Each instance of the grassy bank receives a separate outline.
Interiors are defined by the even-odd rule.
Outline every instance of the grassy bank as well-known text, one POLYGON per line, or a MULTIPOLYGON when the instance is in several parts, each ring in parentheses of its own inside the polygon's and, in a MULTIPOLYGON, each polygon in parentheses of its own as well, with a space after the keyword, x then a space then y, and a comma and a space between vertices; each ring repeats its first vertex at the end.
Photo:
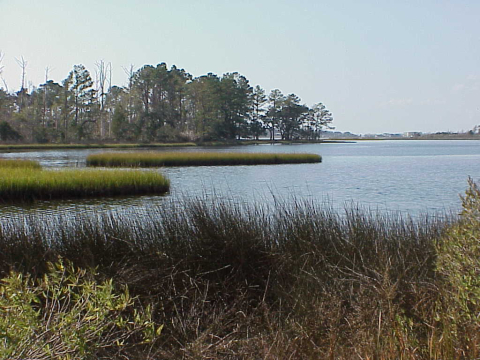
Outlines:
POLYGON ((264 139, 260 140, 225 140, 202 142, 190 142, 168 143, 93 143, 85 144, 81 143, 77 144, 55 144, 51 143, 43 144, 0 144, 0 151, 33 150, 44 150, 67 149, 93 149, 97 148, 114 149, 156 148, 174 147, 195 146, 218 147, 231 146, 254 145, 277 144, 283 144, 287 145, 292 144, 329 143, 346 142, 342 140, 294 140, 290 141, 278 140, 272 141, 264 139))
MULTIPOLYGON (((83 215, 51 221, 47 225, 40 219, 3 219, 0 234, 0 275, 6 278, 11 270, 29 275, 40 283, 44 273, 51 274, 47 262, 57 262, 59 256, 81 269, 96 269, 95 282, 100 285, 111 279, 117 294, 122 294, 127 287, 136 310, 150 309, 147 315, 155 329, 164 328, 146 343, 134 336, 122 336, 124 345, 89 342, 91 358, 103 359, 456 359, 472 359, 478 356, 478 294, 468 287, 472 281, 478 281, 479 200, 480 194, 472 184, 461 221, 439 220, 429 217, 413 220, 391 215, 378 215, 354 209, 342 215, 313 204, 299 202, 271 209, 214 201, 186 200, 125 217, 118 214, 89 216, 83 215)), ((132 312, 125 311, 125 320, 111 319, 115 324, 135 318, 132 312)))
POLYGON ((173 166, 202 166, 225 165, 247 165, 270 164, 316 163, 321 161, 321 156, 313 154, 282 154, 254 153, 224 153, 202 152, 151 152, 149 153, 112 153, 92 154, 87 157, 87 165, 92 166, 115 167, 150 167, 173 166))
POLYGON ((159 194, 166 193, 169 189, 169 181, 159 173, 146 171, 116 171, 75 169, 48 171, 35 168, 10 168, 0 167, 0 201, 6 202, 29 201, 44 199, 70 198, 104 196, 144 194, 159 194))
POLYGON ((156 148, 173 147, 196 146, 196 144, 191 142, 187 142, 183 143, 157 143, 145 144, 141 143, 131 144, 105 144, 101 143, 83 144, 11 144, 7 145, 3 144, 0 145, 0 151, 21 150, 44 150, 67 149, 84 149, 107 148, 118 148, 122 149, 139 148, 156 148))

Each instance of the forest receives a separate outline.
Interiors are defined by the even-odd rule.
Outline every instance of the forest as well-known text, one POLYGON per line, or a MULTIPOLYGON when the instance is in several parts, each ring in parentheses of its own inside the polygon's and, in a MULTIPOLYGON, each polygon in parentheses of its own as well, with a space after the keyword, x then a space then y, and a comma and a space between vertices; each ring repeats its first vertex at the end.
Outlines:
POLYGON ((26 62, 22 59, 19 63, 22 69, 22 83, 19 92, 10 92, 6 83, 0 90, 0 140, 5 142, 48 143, 105 142, 139 142, 143 143, 191 141, 200 142, 219 140, 252 139, 266 138, 272 140, 294 140, 299 139, 316 140, 320 138, 322 129, 332 128, 333 115, 321 101, 309 107, 295 94, 284 95, 278 88, 268 94, 260 85, 252 86, 246 77, 236 72, 219 76, 213 73, 196 77, 174 65, 169 68, 163 62, 156 66, 146 65, 137 70, 132 67, 124 69, 128 77, 127 86, 112 85, 111 76, 112 65, 103 61, 96 62, 94 75, 83 64, 75 65, 66 78, 59 83, 49 79, 47 69, 44 83, 37 87, 25 85, 26 62))

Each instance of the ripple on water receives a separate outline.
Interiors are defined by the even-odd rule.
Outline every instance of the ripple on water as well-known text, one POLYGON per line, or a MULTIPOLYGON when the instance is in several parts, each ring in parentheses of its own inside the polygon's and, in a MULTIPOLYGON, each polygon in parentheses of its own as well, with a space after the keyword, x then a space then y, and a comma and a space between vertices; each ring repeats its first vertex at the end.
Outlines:
MULTIPOLYGON (((461 205, 459 197, 466 189, 468 175, 480 181, 480 141, 364 141, 353 144, 306 144, 291 146, 251 146, 216 148, 191 147, 187 149, 168 149, 172 151, 304 152, 321 154, 324 161, 320 164, 300 164, 296 165, 166 168, 158 170, 171 179, 171 192, 164 197, 107 198, 88 200, 70 200, 50 202, 39 202, 34 205, 6 206, 0 207, 0 217, 37 213, 52 216, 57 213, 110 212, 114 210, 125 212, 146 208, 160 204, 167 199, 174 201, 182 197, 201 198, 218 198, 229 201, 275 204, 278 199, 310 199, 321 203, 326 198, 337 209, 342 209, 345 204, 356 203, 382 211, 397 211, 413 215, 428 212, 458 211, 461 205)), ((64 150, 2 153, 2 157, 38 160, 47 168, 85 166, 85 159, 89 154, 107 151, 103 149, 64 150)))
POLYGON ((136 215, 147 213, 150 207, 162 204, 166 198, 165 196, 130 196, 128 197, 110 197, 90 199, 76 199, 44 201, 37 201, 33 203, 13 204, 5 204, 0 207, 0 219, 10 219, 31 217, 48 218, 56 217, 63 218, 72 217, 78 215, 87 215, 111 213, 118 213, 127 214, 135 212, 136 215))

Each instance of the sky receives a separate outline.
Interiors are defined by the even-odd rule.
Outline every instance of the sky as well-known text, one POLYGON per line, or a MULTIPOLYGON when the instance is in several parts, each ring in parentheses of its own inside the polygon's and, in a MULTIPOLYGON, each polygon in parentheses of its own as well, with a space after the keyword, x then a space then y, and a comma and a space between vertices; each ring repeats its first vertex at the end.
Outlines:
POLYGON ((27 63, 26 73, 27 83, 36 86, 45 82, 45 68, 49 68, 49 78, 58 82, 64 80, 75 64, 83 64, 94 75, 97 62, 112 63, 112 84, 122 86, 127 84, 126 69, 162 63, 184 69, 195 77, 211 72, 220 75, 229 72, 238 72, 245 76, 253 86, 259 85, 267 91, 278 88, 285 94, 295 93, 308 106, 322 101, 333 114, 336 130, 360 134, 377 133, 428 132, 469 130, 480 123, 480 0, 264 0, 183 0, 177 1, 155 0, 0 0, 0 50, 3 54, 3 77, 10 91, 18 91, 21 85, 21 69, 16 60, 24 59, 27 63))

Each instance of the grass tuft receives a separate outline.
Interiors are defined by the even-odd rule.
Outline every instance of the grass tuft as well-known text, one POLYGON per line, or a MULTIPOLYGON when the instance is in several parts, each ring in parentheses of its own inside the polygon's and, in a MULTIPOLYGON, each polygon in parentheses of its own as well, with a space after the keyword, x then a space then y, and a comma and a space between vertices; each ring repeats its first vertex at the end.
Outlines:
POLYGON ((158 173, 150 171, 113 171, 82 169, 50 170, 42 170, 27 168, 0 168, 0 200, 6 202, 45 200, 64 198, 70 198, 127 195, 144 194, 162 194, 169 191, 169 181, 165 177, 158 173))
POLYGON ((0 169, 40 169, 41 165, 36 161, 19 159, 0 159, 0 169))
POLYGON ((249 165, 272 164, 316 163, 321 162, 321 156, 314 154, 293 154, 275 153, 271 154, 265 153, 227 153, 205 152, 151 152, 147 153, 144 152, 140 153, 112 153, 92 154, 87 157, 87 166, 120 167, 151 167, 174 166, 211 166, 218 165, 222 166, 229 165, 249 165))

